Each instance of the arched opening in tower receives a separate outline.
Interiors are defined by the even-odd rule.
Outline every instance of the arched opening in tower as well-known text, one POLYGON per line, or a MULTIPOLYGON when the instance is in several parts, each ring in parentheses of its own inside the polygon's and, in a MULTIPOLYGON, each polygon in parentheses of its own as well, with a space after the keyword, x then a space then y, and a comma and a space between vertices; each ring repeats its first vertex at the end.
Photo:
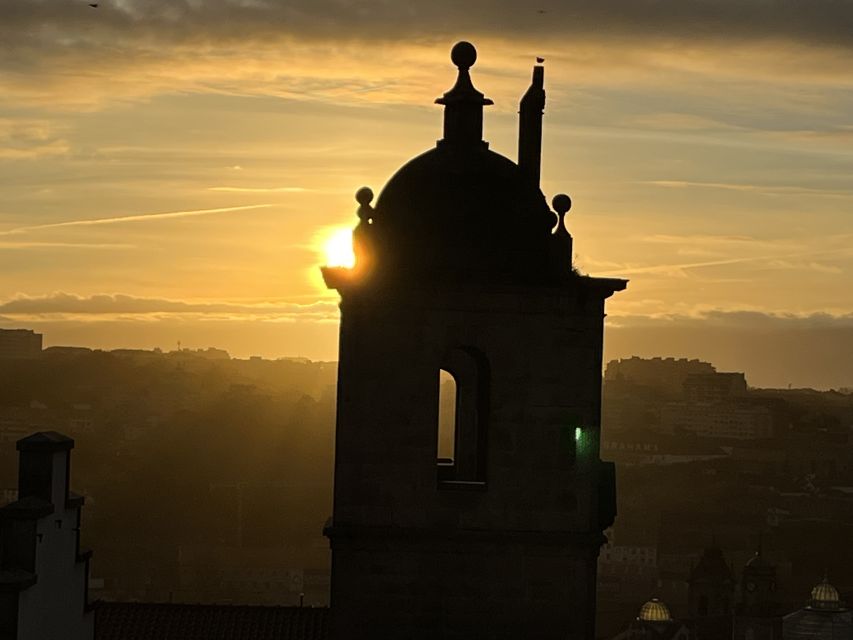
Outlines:
POLYGON ((452 466, 455 460, 458 395, 457 382, 453 375, 444 369, 439 369, 438 443, 438 465, 452 466))

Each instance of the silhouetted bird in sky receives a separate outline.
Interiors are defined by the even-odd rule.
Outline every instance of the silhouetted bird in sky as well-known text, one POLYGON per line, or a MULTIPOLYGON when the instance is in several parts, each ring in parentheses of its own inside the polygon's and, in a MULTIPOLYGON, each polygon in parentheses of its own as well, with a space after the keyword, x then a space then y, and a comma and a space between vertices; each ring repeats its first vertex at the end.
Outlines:
POLYGON ((98 8, 99 4, 95 3, 91 3, 87 5, 92 8, 98 8))

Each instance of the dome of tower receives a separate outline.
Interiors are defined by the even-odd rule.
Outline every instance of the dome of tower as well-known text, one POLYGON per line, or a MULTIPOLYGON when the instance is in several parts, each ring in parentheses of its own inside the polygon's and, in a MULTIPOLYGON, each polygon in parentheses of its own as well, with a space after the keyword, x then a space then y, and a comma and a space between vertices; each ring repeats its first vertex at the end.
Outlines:
POLYGON ((668 622, 672 620, 670 612, 667 606, 657 598, 653 598, 644 604, 641 608, 637 619, 646 622, 668 622))
POLYGON ((374 231, 385 254, 395 262, 395 267, 437 273, 488 272, 494 275, 539 272, 546 268, 549 243, 556 220, 539 188, 525 180, 516 163, 484 147, 463 149, 439 146, 406 163, 389 181, 380 194, 376 207, 374 231))
POLYGON ((811 602, 812 606, 823 608, 832 608, 840 606, 840 595, 836 588, 825 578, 811 590, 811 602))
MULTIPOLYGON (((393 175, 379 195, 371 224, 377 261, 386 271, 415 273, 435 279, 466 278, 523 281, 540 280, 549 267, 549 252, 557 217, 550 209, 536 179, 532 179, 517 163, 489 149, 482 137, 482 108, 492 102, 475 89, 470 79, 469 68, 476 59, 476 50, 468 43, 459 43, 454 48, 451 59, 460 68, 456 85, 435 102, 445 106, 444 136, 435 147, 407 162, 393 175)), ((570 257, 564 271, 570 272, 570 257)))

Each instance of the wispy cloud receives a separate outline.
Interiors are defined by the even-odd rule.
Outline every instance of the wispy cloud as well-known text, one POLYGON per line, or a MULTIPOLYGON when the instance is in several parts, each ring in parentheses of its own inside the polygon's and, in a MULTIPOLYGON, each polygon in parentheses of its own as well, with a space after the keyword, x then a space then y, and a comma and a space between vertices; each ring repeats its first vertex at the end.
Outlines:
POLYGON ((630 276, 646 274, 665 274, 675 276, 684 276, 686 271, 703 268, 724 266, 744 263, 766 261, 775 256, 750 256, 744 257, 694 262, 673 264, 664 264, 636 267, 625 266, 624 270, 626 274, 630 276))
POLYGON ((249 193, 298 193, 311 191, 309 189, 301 187, 241 187, 218 186, 214 187, 209 187, 209 191, 226 192, 249 193))
MULTIPOLYGON (((853 50, 853 4, 829 0, 785 3, 784 7, 761 0, 616 0, 606 3, 571 0, 548 2, 543 14, 520 0, 466 3, 449 0, 418 3, 305 0, 249 3, 241 0, 165 3, 131 0, 105 3, 94 13, 84 3, 47 0, 19 0, 6 6, 0 28, 0 65, 4 70, 4 93, 45 106, 60 104, 88 105, 178 91, 235 95, 265 94, 297 99, 405 102, 435 70, 423 60, 436 61, 435 43, 446 44, 462 33, 479 42, 500 42, 501 63, 538 53, 572 68, 572 78, 597 83, 613 81, 613 71, 634 82, 639 70, 659 79, 661 71, 697 76, 749 77, 766 83, 769 77, 850 84, 849 71, 853 50)), ((667 128, 698 129, 708 123, 671 115, 667 128)))
POLYGON ((0 235, 12 235, 41 230, 80 226, 105 225, 132 222, 146 222, 169 219, 210 215, 214 214, 267 208, 273 206, 272 204, 257 204, 217 208, 141 214, 103 218, 75 220, 46 224, 25 226, 7 230, 0 231, 0 235))
POLYGON ((28 242, 30 241, 16 242, 0 241, 0 250, 5 249, 19 250, 34 249, 103 249, 108 250, 113 249, 122 250, 135 248, 133 244, 119 243, 81 243, 59 242, 28 242))
POLYGON ((64 155, 69 152, 70 146, 67 140, 60 136, 54 123, 48 121, 24 118, 16 119, 0 118, 0 160, 20 160, 64 155))
POLYGON ((687 181, 683 180, 650 180, 639 183, 666 188, 694 188, 726 190, 757 193, 774 196, 792 195, 840 197, 847 198, 853 197, 853 190, 837 190, 785 185, 768 185, 713 182, 687 181))
POLYGON ((744 131, 743 127, 733 125, 702 115, 687 113, 659 112, 661 113, 648 114, 637 116, 629 116, 624 118, 623 125, 635 128, 674 131, 744 131))
POLYGON ((727 246, 736 245, 742 246, 765 242, 752 236, 740 235, 684 234, 653 234, 639 237, 638 240, 642 242, 649 242, 663 244, 674 244, 678 245, 689 244, 697 244, 718 246, 721 245, 727 246))
POLYGON ((815 259, 838 257, 853 255, 853 247, 828 248, 788 253, 768 253, 700 261, 646 265, 639 266, 627 264, 605 263, 592 263, 592 266, 602 269, 606 273, 616 273, 629 277, 640 275, 659 274, 677 277, 686 277, 688 272, 694 270, 732 265, 753 263, 767 269, 806 269, 828 273, 842 273, 841 268, 824 264, 815 259), (792 259, 813 258, 814 260, 792 261, 792 259))
POLYGON ((252 318, 279 321, 299 319, 310 321, 336 320, 338 316, 337 304, 333 301, 320 301, 304 304, 273 300, 260 302, 189 300, 178 300, 163 298, 154 298, 121 294, 101 294, 84 296, 63 292, 56 292, 45 296, 18 295, 0 303, 0 313, 8 317, 27 318, 50 316, 74 317, 78 319, 92 319, 102 316, 132 318, 181 317, 198 319, 209 318, 252 318))
POLYGON ((795 313, 780 311, 769 311, 754 309, 734 309, 698 308, 690 312, 647 314, 630 314, 608 313, 608 321, 613 321, 610 326, 659 327, 673 325, 700 327, 724 326, 745 331, 772 326, 778 329, 803 329, 836 328, 853 329, 853 313, 795 313))

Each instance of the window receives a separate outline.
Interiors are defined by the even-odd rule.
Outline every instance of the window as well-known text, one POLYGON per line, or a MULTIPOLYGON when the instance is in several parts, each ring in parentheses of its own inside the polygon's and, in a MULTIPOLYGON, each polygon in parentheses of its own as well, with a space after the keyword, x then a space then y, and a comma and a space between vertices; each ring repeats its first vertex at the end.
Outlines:
POLYGON ((486 360, 479 352, 465 348, 454 348, 447 352, 438 373, 438 394, 437 455, 439 485, 448 488, 473 488, 485 486, 487 420, 489 407, 489 372, 486 360))
POLYGON ((439 406, 438 439, 438 465, 452 465, 455 458, 455 443, 457 400, 457 386, 455 378, 443 368, 439 372, 439 406))

